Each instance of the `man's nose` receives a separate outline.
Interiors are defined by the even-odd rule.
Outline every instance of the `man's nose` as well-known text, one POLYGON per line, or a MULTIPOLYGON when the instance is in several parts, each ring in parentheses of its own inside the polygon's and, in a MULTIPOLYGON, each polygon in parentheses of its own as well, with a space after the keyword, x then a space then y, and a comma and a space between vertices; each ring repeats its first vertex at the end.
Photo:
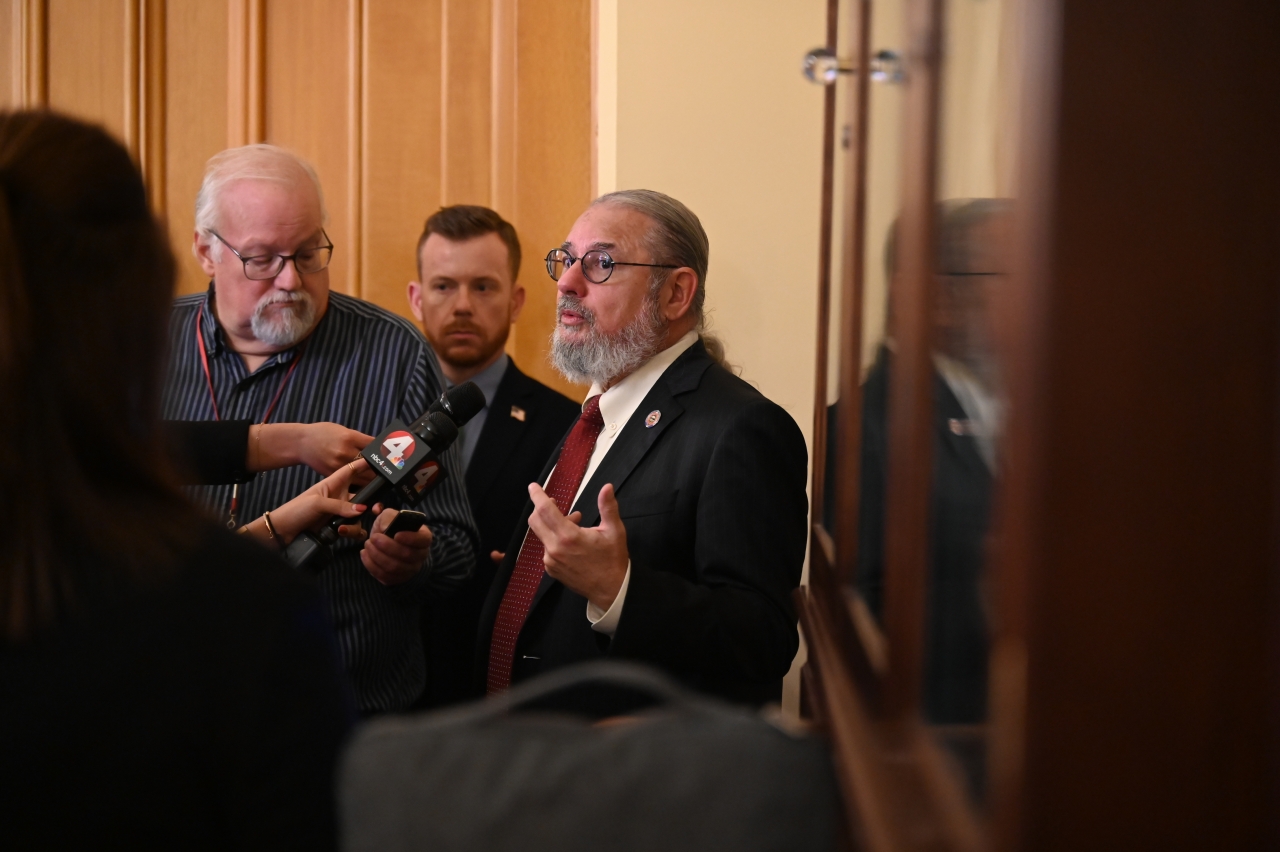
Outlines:
POLYGON ((472 312, 472 307, 470 303, 470 288, 464 285, 459 285, 456 290, 453 302, 453 313, 470 315, 472 312))
POLYGON ((298 272, 295 259, 289 258, 284 261, 283 267, 273 280, 273 286, 278 289, 289 291, 301 289, 303 284, 301 274, 298 272))
POLYGON ((557 282, 557 289, 560 294, 571 294, 579 298, 585 297, 588 283, 582 271, 584 262, 580 259, 566 268, 557 282))

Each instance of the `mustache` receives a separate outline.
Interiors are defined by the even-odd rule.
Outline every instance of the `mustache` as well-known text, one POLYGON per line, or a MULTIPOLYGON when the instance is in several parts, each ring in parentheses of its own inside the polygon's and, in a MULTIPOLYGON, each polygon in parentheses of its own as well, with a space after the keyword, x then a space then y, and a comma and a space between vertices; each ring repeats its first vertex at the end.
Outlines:
POLYGON ((258 303, 257 309, 262 310, 272 305, 301 304, 307 304, 311 302, 311 296, 306 291, 290 291, 274 290, 265 295, 258 303))
POLYGON ((445 334, 460 332, 471 332, 479 335, 483 335, 483 330, 478 326, 471 322, 463 320, 455 320, 444 327, 443 332, 445 334))
POLYGON ((557 301, 557 313, 565 311, 570 311, 579 315, 588 327, 594 327, 596 319, 593 312, 583 304, 579 298, 570 294, 562 294, 557 301))

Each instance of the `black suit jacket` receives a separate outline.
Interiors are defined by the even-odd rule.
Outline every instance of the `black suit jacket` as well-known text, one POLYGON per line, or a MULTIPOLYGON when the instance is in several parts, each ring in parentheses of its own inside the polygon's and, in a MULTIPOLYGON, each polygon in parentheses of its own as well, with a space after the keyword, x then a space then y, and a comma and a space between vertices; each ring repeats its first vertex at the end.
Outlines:
MULTIPOLYGON (((713 361, 699 340, 667 369, 623 428, 573 508, 583 513, 582 527, 598 525, 597 494, 606 482, 615 486, 631 559, 631 578, 621 617, 613 640, 592 630, 586 615, 586 600, 545 574, 517 643, 512 678, 515 683, 560 666, 607 655, 653 664, 695 688, 736 701, 758 704, 781 697, 781 681, 797 650, 798 638, 791 596, 800 579, 807 535, 806 446, 791 415, 713 361), (645 425, 652 411, 660 413, 654 426, 645 425)), ((526 500, 521 522, 511 539, 481 617, 474 688, 483 691, 493 625, 533 506, 526 500)))
MULTIPOLYGON (((978 723, 986 719, 988 655, 988 630, 983 596, 985 551, 993 477, 978 451, 976 439, 964 428, 970 420, 945 380, 934 372, 934 449, 930 536, 931 563, 928 593, 923 708, 927 721, 942 724, 978 723)), ((887 349, 883 349, 863 385, 863 434, 859 531, 858 585, 874 614, 882 611, 886 469, 888 448, 887 407, 891 360, 887 349)))
POLYGON ((426 691, 417 707, 443 706, 469 697, 478 619, 497 568, 488 556, 491 550, 503 550, 520 520, 520 513, 528 499, 527 487, 531 482, 543 480, 538 476, 580 412, 579 404, 522 373, 512 360, 498 386, 466 474, 466 492, 481 536, 476 570, 461 589, 448 593, 431 592, 425 605, 422 628, 428 671, 426 691), (513 414, 513 408, 523 412, 523 420, 513 414))

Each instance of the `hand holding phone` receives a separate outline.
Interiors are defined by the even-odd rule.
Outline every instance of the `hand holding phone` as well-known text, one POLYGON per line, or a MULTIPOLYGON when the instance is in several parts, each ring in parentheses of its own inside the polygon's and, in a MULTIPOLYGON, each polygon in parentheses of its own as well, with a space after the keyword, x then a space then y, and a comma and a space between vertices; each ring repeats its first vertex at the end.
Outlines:
POLYGON ((416 531, 426 524, 426 516, 423 512, 408 510, 401 510, 384 531, 385 535, 394 538, 397 533, 404 531, 416 531))

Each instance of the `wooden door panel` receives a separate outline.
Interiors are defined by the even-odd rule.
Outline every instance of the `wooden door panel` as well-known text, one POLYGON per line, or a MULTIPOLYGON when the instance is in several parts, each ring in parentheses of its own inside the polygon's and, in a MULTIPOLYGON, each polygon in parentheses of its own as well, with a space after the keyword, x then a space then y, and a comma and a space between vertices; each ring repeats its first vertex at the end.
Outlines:
POLYGON ((357 207, 352 203, 359 194, 358 125, 359 105, 359 0, 272 0, 266 4, 264 120, 267 141, 290 148, 311 162, 320 176, 329 215, 328 234, 336 248, 330 266, 330 286, 337 291, 360 296, 356 262, 360 252, 357 207))
POLYGON ((134 141, 135 128, 128 125, 125 104, 133 97, 129 92, 127 40, 128 16, 132 3, 127 0, 105 0, 86 4, 77 0, 50 0, 47 4, 48 49, 47 66, 49 107, 91 119, 128 144, 134 141))
POLYGON ((167 0, 165 7, 165 138, 164 161, 165 176, 164 207, 172 245, 179 267, 178 293, 201 292, 209 283, 191 252, 194 223, 194 204, 207 160, 228 145, 228 12, 226 0, 167 0))
POLYGON ((415 248, 424 220, 442 203, 442 121, 441 30, 442 2, 436 0, 411 5, 374 3, 366 6, 364 100, 362 139, 362 223, 364 248, 361 265, 362 296, 411 319, 405 291, 408 282, 417 278, 415 248))

